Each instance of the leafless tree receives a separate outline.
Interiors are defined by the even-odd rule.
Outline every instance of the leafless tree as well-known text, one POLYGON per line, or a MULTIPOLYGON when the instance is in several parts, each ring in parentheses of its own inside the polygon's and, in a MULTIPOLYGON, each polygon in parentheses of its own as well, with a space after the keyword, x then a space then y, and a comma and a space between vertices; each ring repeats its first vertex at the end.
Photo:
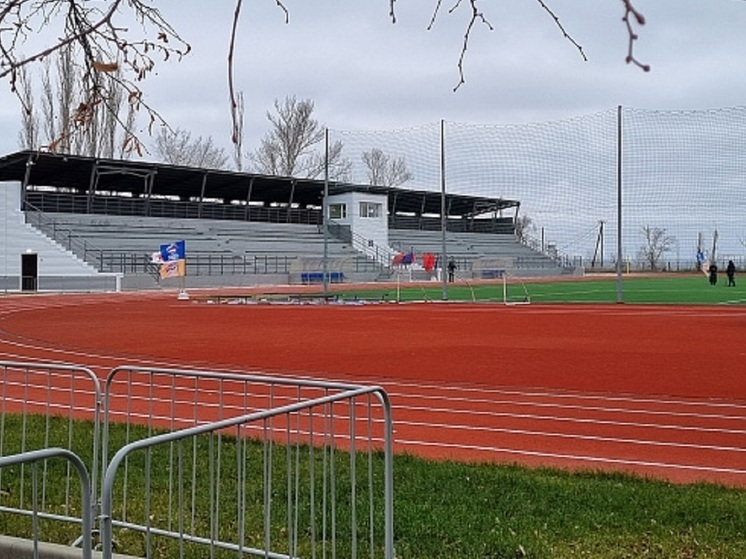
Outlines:
MULTIPOLYGON (((156 0, 112 0, 106 3, 77 0, 2 0, 0 4, 0 79, 8 79, 12 91, 19 95, 18 82, 21 69, 72 46, 78 47, 82 54, 80 80, 75 86, 79 103, 72 110, 70 117, 78 130, 94 125, 96 107, 105 108, 113 95, 111 84, 102 81, 102 76, 108 76, 124 90, 133 109, 145 109, 153 123, 160 118, 157 112, 143 101, 139 84, 155 69, 156 59, 167 60, 172 57, 180 58, 189 51, 189 45, 183 41, 154 5, 156 0), (24 49, 31 37, 53 38, 40 48, 24 54, 24 49)), ((140 147, 138 141, 130 133, 122 144, 126 148, 135 150, 140 147)), ((67 140, 58 137, 49 147, 65 146, 67 140)), ((120 122, 118 114, 112 113, 119 126, 125 126, 127 122, 120 122)))
POLYGON ((39 119, 34 109, 34 100, 31 82, 28 76, 28 72, 26 68, 22 68, 19 72, 18 80, 19 86, 19 95, 24 108, 21 113, 22 123, 22 128, 19 134, 19 144, 21 148, 31 150, 36 149, 39 144, 39 119))
MULTIPOLYGON (((317 120, 313 118, 314 103, 307 99, 299 101, 292 95, 282 101, 274 100, 275 113, 267 112, 267 117, 271 125, 270 129, 262 140, 260 146, 250 156, 255 171, 264 174, 291 177, 317 178, 323 173, 325 166, 325 158, 320 147, 324 140, 325 132, 317 120)), ((338 141, 330 144, 328 155, 330 178, 340 180, 349 174, 350 165, 342 156, 342 143, 338 141)))
POLYGON ((243 171, 243 165, 244 159, 243 146, 244 134, 243 130, 244 120, 244 100, 243 93, 239 93, 237 100, 237 105, 235 108, 235 118, 233 142, 233 156, 235 169, 240 172, 243 171))
MULTIPOLYGON (((80 0, 0 0, 0 79, 8 79, 12 90, 23 104, 23 99, 19 81, 21 69, 42 60, 70 45, 77 45, 83 53, 82 78, 77 87, 80 103, 74 108, 71 118, 80 127, 90 125, 94 107, 103 105, 112 92, 108 87, 102 87, 99 77, 118 70, 120 74, 115 79, 124 90, 133 109, 146 111, 152 125, 162 119, 157 111, 145 102, 140 85, 155 69, 157 60, 181 59, 191 48, 158 10, 156 0, 110 0, 105 3, 80 0), (23 55, 23 51, 30 37, 52 38, 41 47, 23 55)), ((454 89, 458 89, 465 81, 464 63, 472 32, 479 23, 489 30, 494 30, 487 16, 478 6, 479 0, 455 0, 447 14, 470 10, 470 16, 465 31, 458 64, 458 82, 454 89)), ((233 77, 235 43, 243 0, 235 0, 227 59, 230 108, 233 125, 232 138, 234 143, 238 142, 239 122, 238 98, 233 77)), ((627 62, 646 70, 650 68, 636 59, 633 46, 638 38, 636 29, 645 24, 645 17, 633 6, 633 0, 619 0, 628 38, 627 62)), ((552 20, 564 38, 578 50, 582 58, 587 59, 582 47, 565 28, 546 0, 535 0, 552 20)), ((428 29, 432 29, 441 16, 442 0, 434 0, 434 7, 428 29)), ((131 129, 123 144, 126 149, 137 150, 142 147, 131 129)), ((273 0, 288 22, 290 15, 282 0, 273 0)), ((396 22, 396 0, 389 0, 390 21, 396 22)), ((114 115, 119 125, 127 126, 114 115)))
POLYGON ((648 226, 644 226, 642 230, 644 237, 644 243, 641 247, 638 254, 638 258, 647 267, 654 271, 658 269, 664 255, 671 250, 676 243, 675 237, 668 235, 666 229, 648 226))
POLYGON ((227 169, 228 157, 223 149, 215 146, 211 137, 205 138, 200 136, 192 140, 191 132, 181 129, 172 130, 164 126, 159 131, 155 138, 154 153, 157 158, 165 163, 183 166, 216 169, 227 169))
POLYGON ((374 148, 369 151, 363 153, 362 159, 367 169, 368 182, 370 185, 391 187, 395 186, 399 186, 413 179, 414 175, 409 170, 404 157, 393 158, 385 153, 380 148, 374 148))
POLYGON ((517 240, 523 242, 527 241, 528 237, 534 232, 536 228, 531 217, 527 215, 521 215, 515 219, 514 228, 515 226, 515 233, 517 240))
POLYGON ((121 150, 124 131, 120 125, 119 115, 126 113, 127 128, 133 128, 133 107, 129 104, 125 106, 124 93, 115 80, 118 71, 110 75, 97 75, 98 87, 108 89, 109 93, 101 102, 92 108, 84 126, 75 120, 75 109, 81 102, 75 87, 81 78, 80 69, 75 63, 74 45, 68 45, 44 61, 43 70, 39 78, 40 92, 38 101, 33 94, 33 79, 29 77, 26 66, 19 71, 22 100, 22 116, 23 130, 20 145, 26 149, 36 149, 43 147, 55 152, 109 158, 122 155, 121 150))

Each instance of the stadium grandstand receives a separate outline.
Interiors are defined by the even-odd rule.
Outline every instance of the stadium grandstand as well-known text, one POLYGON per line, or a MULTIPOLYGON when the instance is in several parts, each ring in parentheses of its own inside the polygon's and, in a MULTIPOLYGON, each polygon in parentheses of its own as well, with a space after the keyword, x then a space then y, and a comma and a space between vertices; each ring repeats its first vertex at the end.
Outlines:
POLYGON ((23 150, 0 158, 3 252, 0 288, 7 290, 82 290, 150 288, 161 285, 160 266, 154 256, 165 242, 186 241, 186 273, 191 287, 321 282, 324 269, 332 281, 386 281, 392 277, 394 264, 408 266, 409 278, 433 279, 444 259, 455 259, 460 274, 470 278, 492 278, 506 272, 518 276, 555 275, 569 272, 569 266, 518 241, 514 225, 521 203, 515 200, 366 185, 195 168, 127 160, 110 160, 23 150), (329 227, 323 228, 323 196, 328 195, 329 227))

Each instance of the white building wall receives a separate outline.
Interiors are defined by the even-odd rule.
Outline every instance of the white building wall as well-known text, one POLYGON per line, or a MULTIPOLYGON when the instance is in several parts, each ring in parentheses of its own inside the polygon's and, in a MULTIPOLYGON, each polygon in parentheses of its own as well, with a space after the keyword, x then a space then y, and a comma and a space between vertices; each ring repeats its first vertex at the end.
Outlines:
POLYGON ((389 245, 388 229, 387 196, 361 192, 349 192, 341 194, 329 196, 328 203, 330 207, 336 204, 344 204, 346 209, 345 216, 331 220, 336 223, 349 226, 353 236, 353 247, 360 252, 383 263, 389 263, 393 252, 389 245), (372 204, 378 206, 378 215, 374 217, 367 215, 361 215, 361 205, 372 204))

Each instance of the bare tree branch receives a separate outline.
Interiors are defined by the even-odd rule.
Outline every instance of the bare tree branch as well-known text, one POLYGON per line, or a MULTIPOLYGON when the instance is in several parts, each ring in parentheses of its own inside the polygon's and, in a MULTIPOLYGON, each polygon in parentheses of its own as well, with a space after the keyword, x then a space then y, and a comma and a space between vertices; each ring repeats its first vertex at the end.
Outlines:
MULTIPOLYGON (((243 107, 239 108, 239 102, 236 94, 234 82, 234 57, 237 32, 243 0, 236 0, 231 29, 231 33, 227 60, 228 76, 228 82, 230 105, 232 129, 231 136, 233 145, 238 145, 241 141, 239 137, 242 132, 243 123, 238 121, 242 118, 243 112, 243 107)), ((281 0, 275 0, 277 6, 284 14, 286 24, 289 23, 289 12, 281 0)))
MULTIPOLYGON (((478 9, 477 4, 478 0, 455 0, 455 4, 448 10, 448 14, 452 14, 461 6, 468 3, 471 9, 471 16, 466 28, 457 66, 459 74, 459 80, 453 91, 457 91, 465 82, 464 65, 471 35, 476 22, 480 22, 487 26, 491 32, 495 29, 487 19, 483 12, 478 9)), ((644 25, 645 19, 643 15, 633 7, 632 0, 622 0, 625 8, 625 15, 623 19, 628 31, 629 37, 628 55, 626 59, 627 63, 633 63, 647 72, 650 67, 639 62, 633 54, 633 44, 638 38, 633 29, 630 14, 634 19, 637 25, 644 25)), ((564 38, 575 47, 584 61, 589 60, 583 47, 567 30, 556 13, 548 4, 546 0, 535 0, 552 19, 564 38)), ((431 18, 427 27, 430 31, 433 27, 440 14, 443 0, 435 0, 435 4, 431 18)), ((389 0, 390 17, 393 23, 397 23, 395 9, 396 0, 389 0)))
POLYGON ((243 126, 239 121, 239 103, 236 95, 234 81, 234 60, 235 44, 239 19, 243 0, 236 0, 235 8, 232 23, 228 55, 228 82, 230 105, 232 128, 231 138, 234 145, 239 144, 239 128, 243 126))
POLYGON ((637 66, 646 72, 650 71, 650 66, 642 63, 636 58, 633 51, 634 43, 639 37, 633 30, 633 23, 630 18, 634 18, 635 23, 640 26, 645 25, 645 17, 633 7, 631 0, 622 0, 625 10, 623 18, 622 17, 627 29, 629 38, 628 45, 628 53, 625 61, 629 64, 631 63, 637 66))
MULTIPOLYGON (((482 12, 478 10, 476 4, 477 0, 469 0, 472 10, 472 14, 466 30, 458 63, 459 81, 453 90, 457 91, 461 85, 465 83, 464 68, 464 62, 468 45, 474 25, 477 21, 481 21, 492 32, 494 29, 491 24, 487 21, 482 12)), ((448 11, 451 13, 460 5, 462 0, 458 0, 456 5, 448 11)))
POLYGON ((555 22, 560 31, 563 35, 565 39, 569 41, 572 45, 576 47, 584 61, 587 61, 588 59, 582 47, 566 30, 559 18, 549 6, 542 0, 536 0, 541 6, 550 16, 555 22))
MULTIPOLYGON (((135 109, 143 109, 149 114, 151 123, 163 120, 155 110, 142 100, 141 88, 136 84, 142 81, 154 70, 157 58, 167 61, 174 56, 180 58, 188 54, 190 47, 176 32, 155 7, 151 7, 152 0, 111 0, 107 4, 70 0, 6 0, 0 9, 0 79, 9 78, 11 91, 20 98, 16 86, 18 70, 74 45, 80 47, 82 54, 82 79, 75 87, 82 100, 71 116, 79 131, 92 124, 97 106, 106 107, 113 90, 102 81, 102 76, 114 76, 113 81, 127 92, 129 102, 135 109), (21 48, 31 36, 56 37, 51 43, 25 56, 19 54, 21 48), (136 21, 141 31, 140 35, 130 29, 132 18, 136 21)), ((130 129, 130 146, 138 149, 142 146, 130 129)), ((64 145, 68 141, 60 139, 56 146, 64 145)), ((127 125, 117 119, 120 126, 127 125)))

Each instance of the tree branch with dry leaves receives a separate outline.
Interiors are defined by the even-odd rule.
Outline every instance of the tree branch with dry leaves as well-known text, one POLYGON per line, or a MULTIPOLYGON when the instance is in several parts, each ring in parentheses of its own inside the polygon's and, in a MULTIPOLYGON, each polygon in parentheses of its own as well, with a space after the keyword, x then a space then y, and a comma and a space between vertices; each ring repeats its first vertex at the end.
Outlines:
MULTIPOLYGON (((164 122, 157 111, 144 101, 140 84, 153 72, 158 62, 164 62, 174 57, 180 59, 190 51, 190 47, 154 6, 157 0, 111 0, 107 3, 95 3, 78 0, 0 0, 0 79, 6 78, 23 107, 23 96, 17 85, 20 70, 70 45, 79 46, 83 54, 83 79, 80 86, 83 100, 74 110, 74 121, 82 128, 89 123, 95 108, 105 103, 110 91, 101 87, 100 75, 116 75, 114 81, 127 92, 128 103, 150 115, 150 125, 157 121, 164 122), (40 37, 57 37, 49 43, 25 56, 20 52, 40 37), (134 21, 138 25, 136 30, 129 28, 134 21)), ((464 8, 470 10, 457 63, 458 79, 455 90, 465 83, 465 61, 472 35, 480 24, 491 31, 495 29, 479 6, 479 0, 453 0, 453 4, 448 11, 449 16, 464 8)), ((228 83, 232 128, 232 139, 235 145, 241 132, 240 115, 240 96, 237 92, 234 77, 234 56, 238 26, 243 0, 236 0, 228 49, 228 83)), ((634 45, 638 38, 636 28, 645 24, 645 18, 633 5, 633 0, 622 0, 624 12, 622 19, 627 28, 629 39, 626 61, 646 71, 650 68, 635 57, 634 45)), ((553 21, 564 38, 578 50, 583 60, 587 60, 584 49, 567 30, 547 0, 535 0, 553 21)), ((443 0, 436 0, 428 29, 432 29, 441 14, 443 0)), ((283 15, 285 22, 289 22, 289 12, 283 0, 273 0, 283 15)), ((127 140, 133 150, 139 151, 142 143, 131 133, 127 140)), ((396 0, 389 0, 389 17, 396 24, 396 0)))
MULTIPOLYGON (((0 79, 9 79, 11 90, 25 106, 16 84, 21 70, 70 46, 78 46, 82 54, 81 102, 74 110, 73 119, 79 129, 83 129, 90 123, 96 107, 105 105, 111 91, 101 86, 100 75, 112 76, 117 85, 126 91, 128 101, 135 110, 143 110, 149 115, 151 125, 156 121, 164 122, 157 111, 144 101, 139 83, 146 79, 154 70, 158 61, 167 61, 174 56, 180 59, 189 52, 190 47, 148 0, 112 0, 107 4, 82 2, 73 0, 6 0, 0 3, 0 79), (32 47, 32 54, 22 55, 23 49, 44 37, 56 38, 40 47, 32 47)), ((131 130, 126 142, 131 149, 140 152, 142 144, 131 130)), ((54 141, 49 149, 56 147, 54 141)))

